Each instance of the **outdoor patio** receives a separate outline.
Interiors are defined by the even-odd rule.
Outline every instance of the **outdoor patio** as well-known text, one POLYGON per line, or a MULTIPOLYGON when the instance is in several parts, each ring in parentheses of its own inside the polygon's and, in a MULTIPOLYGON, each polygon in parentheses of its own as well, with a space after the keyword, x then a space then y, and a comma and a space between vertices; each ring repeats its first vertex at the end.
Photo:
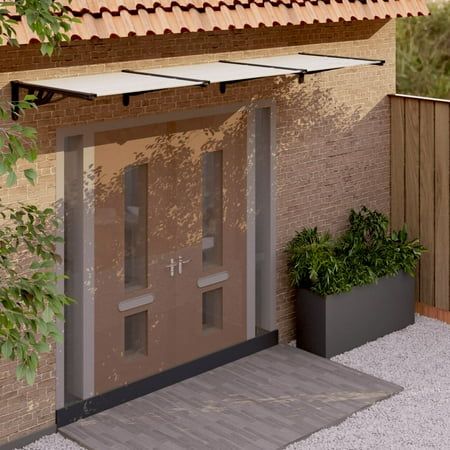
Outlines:
POLYGON ((270 449, 279 448, 305 437, 318 430, 338 423, 357 411, 403 390, 399 386, 285 345, 278 345, 182 382, 61 428, 60 432, 85 447, 96 450, 107 449, 147 450, 152 448, 165 449, 270 449))

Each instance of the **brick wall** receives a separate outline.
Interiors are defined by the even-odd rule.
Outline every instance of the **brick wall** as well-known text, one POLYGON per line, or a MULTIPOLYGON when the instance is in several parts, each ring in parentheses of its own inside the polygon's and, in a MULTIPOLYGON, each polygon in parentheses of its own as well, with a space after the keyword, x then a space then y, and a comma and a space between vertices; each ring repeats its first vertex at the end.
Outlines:
MULTIPOLYGON (((26 124, 38 127, 41 153, 38 162, 40 178, 36 187, 28 187, 23 179, 11 190, 0 189, 0 196, 4 202, 29 201, 42 205, 51 204, 55 198, 55 161, 56 131, 58 127, 122 118, 142 116, 164 112, 261 99, 274 98, 277 106, 277 291, 277 316, 281 339, 286 342, 293 337, 294 314, 292 290, 288 287, 283 249, 297 228, 315 226, 335 232, 343 229, 349 209, 363 204, 388 212, 390 191, 389 158, 389 102, 386 95, 395 92, 395 22, 377 21, 359 22, 225 32, 157 36, 89 42, 73 42, 50 60, 41 57, 36 46, 30 45, 18 50, 1 48, 0 86, 3 95, 9 95, 8 82, 12 79, 30 80, 42 78, 164 65, 193 63, 230 57, 271 55, 299 51, 386 59, 386 65, 328 72, 305 77, 305 84, 299 85, 295 77, 251 81, 231 85, 222 96, 217 85, 201 88, 187 88, 151 93, 132 98, 130 107, 123 107, 121 97, 103 98, 94 102, 72 99, 41 107, 39 111, 26 113, 26 124)), ((0 444, 53 423, 54 399, 54 357, 50 355, 43 358, 38 381, 32 388, 14 382, 14 364, 0 362, 0 444), (8 402, 21 403, 21 407, 9 406, 8 402)))

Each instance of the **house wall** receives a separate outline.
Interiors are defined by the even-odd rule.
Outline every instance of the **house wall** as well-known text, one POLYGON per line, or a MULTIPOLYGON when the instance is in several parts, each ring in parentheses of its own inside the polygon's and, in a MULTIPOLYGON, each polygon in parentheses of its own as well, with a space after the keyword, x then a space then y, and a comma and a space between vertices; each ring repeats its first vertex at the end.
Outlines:
MULTIPOLYGON (((253 29, 225 32, 170 35, 86 42, 73 42, 50 60, 39 56, 38 46, 30 45, 19 49, 1 48, 0 86, 3 95, 9 96, 8 82, 13 79, 25 80, 163 65, 202 62, 232 57, 273 55, 299 51, 385 59, 386 65, 333 71, 307 76, 301 86, 295 77, 288 77, 244 82, 229 86, 225 95, 220 94, 217 85, 201 88, 184 88, 132 97, 130 107, 123 107, 121 97, 104 98, 91 102, 75 99, 67 99, 27 113, 24 123, 38 128, 41 153, 38 159, 39 181, 35 187, 29 186, 23 178, 11 189, 0 188, 2 203, 13 204, 20 200, 49 206, 55 199, 55 162, 56 132, 59 127, 217 105, 271 98, 276 101, 277 165, 276 169, 277 191, 276 217, 277 225, 277 319, 281 341, 291 340, 294 332, 293 294, 287 282, 284 247, 296 230, 306 226, 314 226, 336 232, 344 228, 349 209, 363 204, 389 213, 390 180, 389 157, 390 123, 388 94, 395 92, 395 26, 393 21, 356 21, 350 23, 253 29)), ((55 386, 54 355, 45 355, 42 361, 37 383, 31 387, 15 382, 14 364, 0 361, 0 444, 54 424, 55 386)))

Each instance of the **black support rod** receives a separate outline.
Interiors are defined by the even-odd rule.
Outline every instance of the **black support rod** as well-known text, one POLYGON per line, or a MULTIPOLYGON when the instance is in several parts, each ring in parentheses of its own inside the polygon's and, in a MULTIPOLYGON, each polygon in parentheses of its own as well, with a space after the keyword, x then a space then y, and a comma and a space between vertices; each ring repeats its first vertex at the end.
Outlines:
POLYGON ((239 65, 250 66, 265 68, 284 70, 295 73, 307 73, 307 70, 302 68, 295 68, 279 66, 274 65, 262 64, 254 63, 242 62, 226 60, 219 60, 218 62, 222 63, 239 65))
POLYGON ((134 70, 124 69, 123 68, 122 72, 125 73, 135 74, 140 75, 157 77, 169 79, 173 79, 192 82, 199 83, 203 86, 208 86, 211 82, 208 80, 195 79, 191 78, 172 75, 167 75, 155 73, 143 72, 134 70))
POLYGON ((319 54, 303 52, 299 52, 298 54, 308 56, 325 57, 329 58, 346 59, 365 61, 369 62, 369 64, 374 65, 383 65, 385 64, 385 60, 372 59, 355 57, 343 56, 333 55, 323 54, 319 54))

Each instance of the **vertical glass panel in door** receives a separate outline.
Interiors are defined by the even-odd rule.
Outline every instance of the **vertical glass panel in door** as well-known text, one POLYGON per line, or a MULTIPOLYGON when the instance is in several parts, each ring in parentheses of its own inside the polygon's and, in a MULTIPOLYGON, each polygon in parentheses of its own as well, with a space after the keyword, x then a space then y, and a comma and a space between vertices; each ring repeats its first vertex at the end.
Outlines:
POLYGON ((147 177, 148 167, 147 164, 127 167, 124 172, 124 195, 125 209, 124 213, 125 219, 124 279, 125 289, 129 290, 140 288, 145 288, 147 285, 147 185, 147 177))
POLYGON ((222 177, 223 171, 223 158, 222 151, 217 151, 213 152, 208 152, 202 155, 202 226, 203 230, 202 243, 202 251, 203 269, 206 270, 211 267, 222 265, 222 251, 223 241, 222 237, 223 233, 222 225, 223 221, 223 193, 222 195, 223 183, 222 177))
POLYGON ((124 346, 125 355, 128 356, 139 355, 137 354, 147 355, 147 331, 148 315, 146 310, 138 313, 129 315, 124 318, 124 325, 125 329, 124 336, 125 341, 124 346))
POLYGON ((204 292, 202 296, 202 320, 203 332, 207 332, 215 329, 217 330, 223 328, 223 288, 219 288, 204 292))

